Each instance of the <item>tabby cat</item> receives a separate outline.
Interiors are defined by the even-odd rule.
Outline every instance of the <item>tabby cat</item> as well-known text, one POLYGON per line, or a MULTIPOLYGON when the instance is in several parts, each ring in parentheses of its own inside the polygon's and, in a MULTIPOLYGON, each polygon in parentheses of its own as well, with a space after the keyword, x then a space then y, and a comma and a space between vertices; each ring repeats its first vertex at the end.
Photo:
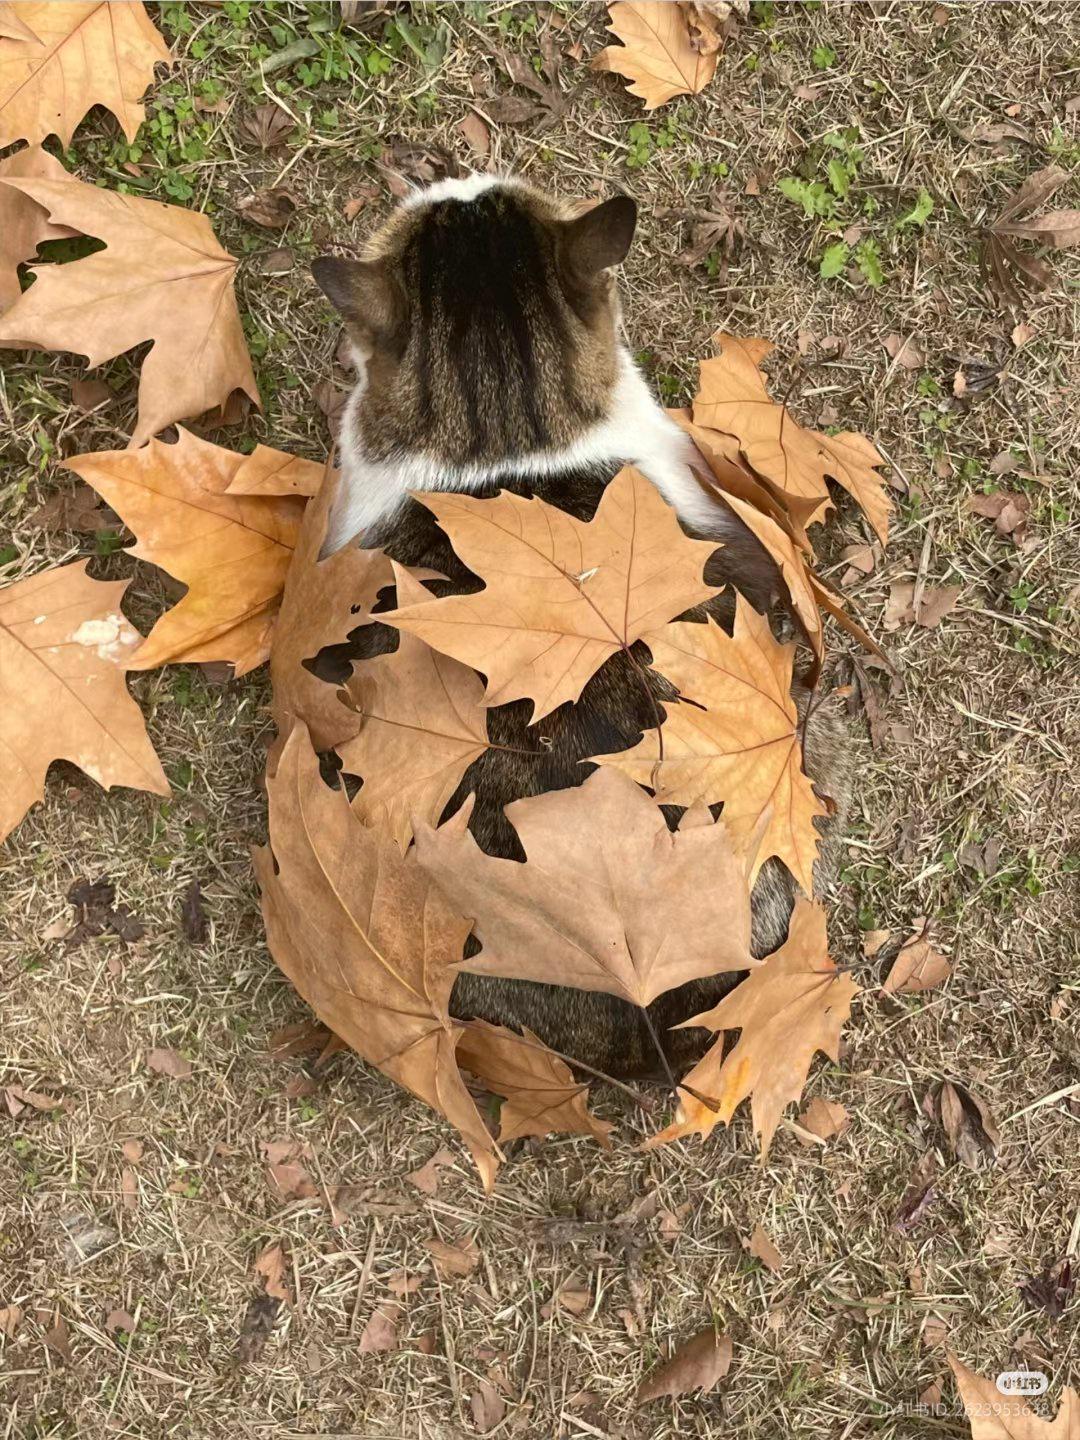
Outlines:
MULTIPOLYGON (((436 595, 477 591, 482 583, 460 562, 430 511, 408 496, 410 491, 448 490, 489 497, 502 489, 540 498, 583 520, 591 519, 607 482, 627 463, 637 466, 672 504, 689 535, 724 541, 705 569, 707 583, 734 586, 761 612, 783 601, 786 591, 770 558, 749 531, 705 494, 689 470, 695 456, 684 434, 656 402, 620 337, 620 309, 610 268, 622 261, 632 241, 637 212, 633 200, 619 196, 582 213, 514 178, 474 177, 438 183, 408 198, 371 237, 362 260, 322 258, 312 264, 314 278, 346 322, 360 375, 343 415, 340 441, 342 477, 325 549, 352 543, 383 547, 396 561, 441 572, 449 580, 430 584, 436 595)), ((476 793, 470 828, 479 846, 496 857, 525 859, 503 807, 516 799, 580 784, 591 771, 584 757, 631 747, 652 722, 653 707, 631 662, 619 653, 603 665, 574 704, 565 704, 530 729, 531 703, 522 700, 489 710, 490 749, 470 766, 445 814, 476 793), (538 748, 539 759, 513 752, 538 748)), ((640 1011, 616 997, 529 982, 461 975, 452 994, 453 1013, 531 1029, 554 1047, 610 1074, 655 1074, 659 1059, 640 1011)), ((805 741, 807 771, 833 807, 817 869, 818 883, 826 883, 850 788, 842 731, 823 705, 811 713, 805 741)), ((753 953, 764 956, 784 940, 796 889, 785 868, 773 859, 763 867, 753 893, 753 953)), ((655 1001, 649 1013, 658 1033, 714 1003, 735 981, 730 975, 683 986, 655 1001)), ((353 634, 352 658, 393 649, 398 639, 391 627, 373 624, 353 634)), ((681 1061, 700 1049, 707 1032, 692 1029, 667 1035, 670 1057, 681 1061)), ((730 631, 734 602, 729 590, 685 618, 712 615, 730 631)), ((655 699, 672 698, 665 681, 655 676, 655 699)), ((671 826, 682 811, 664 807, 671 826)))

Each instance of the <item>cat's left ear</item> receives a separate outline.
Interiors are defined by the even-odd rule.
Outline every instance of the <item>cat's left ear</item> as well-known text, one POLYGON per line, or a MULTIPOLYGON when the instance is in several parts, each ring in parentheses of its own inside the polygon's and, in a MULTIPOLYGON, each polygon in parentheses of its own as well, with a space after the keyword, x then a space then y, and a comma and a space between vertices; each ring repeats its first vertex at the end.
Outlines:
POLYGON ((399 288, 384 261, 362 261, 322 256, 311 263, 311 271, 314 279, 352 331, 369 336, 389 336, 396 330, 402 317, 403 306, 399 288))
POLYGON ((612 198, 594 207, 576 219, 563 224, 559 244, 559 258, 564 267, 575 279, 588 281, 603 270, 620 263, 628 253, 636 225, 637 205, 629 196, 621 195, 612 198))

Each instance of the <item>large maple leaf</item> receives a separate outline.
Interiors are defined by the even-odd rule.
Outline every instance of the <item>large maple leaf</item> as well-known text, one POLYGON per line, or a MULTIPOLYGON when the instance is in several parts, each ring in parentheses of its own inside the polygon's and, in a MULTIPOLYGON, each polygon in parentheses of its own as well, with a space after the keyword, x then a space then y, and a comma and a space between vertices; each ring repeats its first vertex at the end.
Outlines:
POLYGON ((741 597, 737 602, 733 635, 728 636, 718 624, 673 623, 643 637, 653 656, 653 666, 678 688, 681 703, 665 701, 666 719, 659 733, 650 729, 631 750, 590 757, 653 789, 658 802, 685 805, 724 803, 723 820, 737 843, 759 835, 754 874, 767 857, 780 856, 808 895, 812 894, 813 868, 819 841, 813 818, 827 814, 804 773, 796 707, 790 696, 794 646, 777 644, 766 621, 741 597))
POLYGON ((1067 1386, 1061 1392, 1057 1413, 1051 1420, 1034 1413, 1024 1399, 1007 1397, 997 1386, 997 1380, 978 1375, 950 1353, 947 1358, 954 1375, 971 1429, 972 1440, 1080 1440, 1080 1393, 1067 1386))
MULTIPOLYGON (((45 209, 19 190, 9 185, 0 185, 0 315, 16 302, 22 293, 18 277, 17 265, 35 256, 38 245, 46 241, 67 237, 77 233, 68 227, 51 224, 45 209)), ((60 162, 38 145, 19 150, 0 162, 0 178, 41 178, 64 182, 70 179, 60 162)))
POLYGON ((207 442, 182 429, 175 445, 153 440, 142 449, 90 452, 65 463, 97 491, 139 537, 132 554, 154 563, 188 586, 188 593, 158 621, 130 664, 133 669, 146 669, 169 663, 220 660, 232 661, 239 676, 266 660, 283 585, 300 526, 304 500, 295 496, 259 493, 268 471, 289 476, 306 466, 318 478, 322 467, 263 447, 248 457, 207 442), (232 493, 232 485, 255 487, 256 494, 232 493))
POLYGON ((488 500, 456 494, 421 494, 415 498, 432 511, 463 562, 486 582, 485 589, 475 594, 452 596, 388 612, 379 618, 487 675, 486 705, 495 706, 524 697, 534 701, 536 721, 566 701, 576 701, 588 680, 606 659, 633 644, 643 633, 718 593, 700 577, 716 542, 690 540, 653 484, 633 468, 625 468, 608 484, 591 522, 583 522, 535 497, 527 500, 505 491, 488 500))
POLYGON ((667 0, 617 0, 609 6, 609 29, 624 43, 604 48, 591 62, 593 69, 614 72, 630 80, 629 92, 645 100, 645 110, 652 110, 681 94, 697 94, 710 82, 716 70, 717 53, 706 54, 694 47, 682 7, 667 0))
POLYGON ((723 1034, 684 1079, 685 1091, 674 1122, 645 1143, 649 1147, 696 1133, 706 1137, 717 1123, 728 1123, 739 1104, 749 1096, 754 1133, 759 1135, 764 1158, 786 1105, 800 1098, 814 1053, 819 1049, 837 1061, 840 1030, 859 988, 849 975, 839 973, 827 952, 825 912, 818 904, 799 899, 793 912, 787 940, 714 1008, 691 1018, 684 1025, 719 1031, 741 1028, 739 1040, 725 1057, 723 1034), (701 1094, 716 1102, 715 1109, 697 1097, 701 1094))
POLYGON ((344 793, 325 786, 306 728, 298 721, 283 748, 276 771, 267 781, 271 846, 254 852, 269 944, 275 960, 320 1019, 368 1061, 449 1119, 463 1136, 488 1187, 498 1167, 495 1146, 462 1080, 455 1053, 460 1028, 447 1016, 454 971, 470 927, 416 863, 415 855, 402 856, 396 844, 363 825, 351 811, 344 793))
POLYGON ((505 808, 527 855, 526 863, 492 857, 482 852, 467 829, 468 806, 436 830, 422 824, 416 831, 416 852, 421 866, 440 884, 460 911, 471 916, 483 950, 461 966, 472 973, 498 975, 611 993, 643 1007, 665 991, 696 978, 751 968, 749 887, 746 854, 736 850, 722 823, 713 823, 705 810, 688 811, 679 832, 671 833, 658 806, 626 775, 601 767, 579 787, 514 801, 505 808))
POLYGON ((49 221, 104 240, 106 248, 67 264, 40 266, 34 283, 0 319, 0 343, 82 353, 93 367, 145 342, 154 342, 142 363, 133 445, 139 445, 170 424, 220 406, 238 389, 260 404, 234 292, 236 260, 219 245, 205 215, 151 200, 119 194, 77 181, 9 177, 2 180, 48 212, 49 221))
POLYGON ((693 403, 693 419, 698 425, 735 435, 750 466, 785 493, 804 500, 819 500, 816 518, 820 520, 830 504, 826 476, 835 480, 853 496, 884 544, 887 540, 891 502, 876 468, 885 462, 868 438, 850 431, 833 436, 804 429, 784 406, 772 400, 757 362, 773 349, 767 342, 719 334, 720 355, 701 363, 699 392, 693 403))
POLYGON ((67 147, 80 120, 97 103, 114 113, 129 142, 134 140, 145 113, 140 98, 152 80, 155 63, 172 64, 170 51, 146 13, 142 0, 36 0, 25 0, 9 8, 25 35, 5 40, 0 49, 0 147, 24 138, 34 144, 55 133, 67 147))
POLYGON ((0 838, 6 837, 31 805, 43 797, 47 768, 54 759, 70 760, 106 789, 119 784, 167 795, 170 788, 149 740, 140 709, 127 690, 124 676, 129 657, 141 637, 121 614, 119 602, 128 582, 99 582, 86 576, 86 560, 45 571, 0 590, 0 838))
MULTIPOLYGON (((404 851, 412 837, 414 816, 435 825, 469 765, 489 747, 483 682, 472 668, 436 651, 412 634, 402 632, 398 650, 364 661, 346 687, 361 722, 359 732, 339 749, 343 770, 365 779, 352 805, 362 820, 393 835, 404 851)), ((434 603, 430 592, 407 570, 396 564, 392 567, 399 605, 434 603)))

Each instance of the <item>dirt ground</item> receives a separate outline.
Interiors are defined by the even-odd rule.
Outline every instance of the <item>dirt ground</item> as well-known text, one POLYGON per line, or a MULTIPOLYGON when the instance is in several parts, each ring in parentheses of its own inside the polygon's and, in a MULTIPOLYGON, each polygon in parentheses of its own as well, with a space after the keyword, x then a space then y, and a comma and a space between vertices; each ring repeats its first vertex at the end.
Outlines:
MULTIPOLYGON (((392 202, 388 171, 411 162, 391 145, 442 147, 461 164, 512 168, 574 197, 628 190, 640 200, 640 232, 624 277, 626 332, 667 402, 685 400, 718 328, 775 341, 774 388, 802 419, 869 432, 892 463, 897 510, 888 550, 846 586, 879 633, 893 582, 960 586, 958 605, 935 629, 903 624, 885 638, 903 679, 866 671, 881 710, 874 745, 853 691, 858 797, 830 925, 835 954, 864 984, 838 1066, 816 1065, 807 1091, 846 1105, 850 1128, 821 1148, 782 1130, 762 1168, 744 1112, 707 1142, 640 1153, 641 1117, 613 1090, 595 1089, 595 1107, 620 1128, 610 1154, 576 1138, 519 1145, 488 1198, 444 1125, 346 1052, 313 1071, 311 1055, 271 1059, 267 1037, 306 1012, 266 952, 247 848, 265 837, 260 773, 270 735, 265 673, 234 681, 179 666, 133 680, 175 794, 103 793, 75 769, 53 766, 46 796, 0 852, 0 1078, 64 1102, 0 1118, 0 1304, 27 1312, 0 1350, 0 1437, 456 1437, 479 1433, 495 1391, 506 1409, 489 1434, 646 1440, 717 1435, 966 1436, 944 1348, 990 1376, 1026 1363, 1050 1377, 1043 1415, 1080 1370, 1080 1300, 1053 1319, 1018 1289, 1048 1262, 1080 1257, 1080 1099, 1076 609, 1080 571, 1076 428, 1079 269, 1075 255, 1052 256, 1058 282, 1017 316, 996 308, 979 281, 977 231, 1032 170, 1080 161, 1080 10, 1074 4, 879 4, 757 5, 732 36, 710 89, 653 113, 584 63, 605 41, 600 4, 401 6, 415 49, 378 13, 315 34, 316 55, 276 68, 272 58, 328 20, 328 6, 292 4, 150 5, 183 63, 155 88, 135 159, 109 116, 93 113, 67 156, 81 176, 206 208, 233 254, 267 412, 211 438, 324 454, 326 383, 348 384, 333 358, 339 335, 305 265, 331 246, 350 251, 392 202), (561 55, 562 116, 491 126, 491 157, 473 155, 457 124, 492 97, 516 94, 499 51, 534 62, 547 35, 561 55), (784 176, 822 177, 831 154, 852 165, 839 228, 861 225, 882 276, 818 274, 829 235, 776 185, 784 176), (731 1374, 708 1396, 633 1406, 641 1375, 713 1318, 734 1340, 731 1374), (944 988, 899 1000, 879 995, 882 963, 862 958, 861 931, 907 932, 925 915, 956 968, 944 988), (995 1163, 959 1165, 924 1104, 943 1077, 964 1082, 987 1103, 1002 1132, 995 1163), (72 881, 106 876, 146 933, 64 941, 72 881), (262 1249, 283 1243, 296 1301, 237 1357, 262 1249), (286 1202, 269 1185, 262 1146, 291 1138, 321 1193, 286 1202), (1023 546, 968 509, 968 497, 1005 486, 1032 499, 1023 546), (419 1281, 404 1298, 395 1351, 361 1354, 360 1337, 401 1270, 419 1281), (719 249, 682 264, 697 211, 728 212, 745 234, 727 266, 719 249), (269 85, 299 121, 281 148, 262 152, 242 126, 269 85), (285 232, 260 229, 235 208, 255 186, 285 184, 299 207, 285 232), (474 1240, 480 1264, 465 1278, 438 1275, 424 1242, 474 1240), (933 1194, 904 1234, 893 1222, 925 1156, 938 1162, 933 1194), (205 942, 185 939, 180 906, 197 878, 210 920, 205 942), (453 1153, 432 1196, 406 1178, 444 1144, 453 1153), (145 1057, 170 1046, 192 1061, 189 1079, 151 1074, 145 1057), (761 1223, 784 1258, 775 1274, 744 1248, 761 1223), (889 359, 887 336, 912 337, 923 358, 913 369, 889 359), (923 188, 935 202, 928 219, 899 226, 923 188), (343 1216, 330 1217, 324 1193, 341 1184, 343 1216), (1021 346, 1010 337, 1019 318, 1035 331, 1021 346)), ((7 352, 0 382, 5 581, 79 554, 97 555, 94 573, 133 575, 128 611, 144 627, 167 603, 160 579, 93 536, 42 527, 30 517, 69 481, 57 459, 124 443, 136 388, 129 358, 103 368, 117 401, 92 417, 71 403, 77 357, 7 352)), ((826 553, 872 538, 850 509, 839 509, 826 553)), ((849 641, 834 635, 833 681, 854 686, 849 641)), ((1075 182, 1054 203, 1080 204, 1075 182)))

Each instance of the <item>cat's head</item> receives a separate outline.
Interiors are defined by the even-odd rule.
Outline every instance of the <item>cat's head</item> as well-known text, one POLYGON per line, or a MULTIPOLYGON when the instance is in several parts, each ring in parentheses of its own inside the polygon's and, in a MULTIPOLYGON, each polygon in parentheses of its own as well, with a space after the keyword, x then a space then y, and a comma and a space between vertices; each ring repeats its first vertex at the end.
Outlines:
POLYGON ((479 176, 437 184, 410 197, 370 237, 361 260, 322 258, 313 262, 312 275, 343 318, 361 363, 360 390, 345 421, 359 433, 342 437, 371 460, 387 460, 404 453, 423 454, 446 466, 485 465, 564 447, 606 415, 618 374, 618 304, 609 268, 624 259, 633 235, 637 208, 628 197, 615 197, 583 213, 517 180, 479 176))

